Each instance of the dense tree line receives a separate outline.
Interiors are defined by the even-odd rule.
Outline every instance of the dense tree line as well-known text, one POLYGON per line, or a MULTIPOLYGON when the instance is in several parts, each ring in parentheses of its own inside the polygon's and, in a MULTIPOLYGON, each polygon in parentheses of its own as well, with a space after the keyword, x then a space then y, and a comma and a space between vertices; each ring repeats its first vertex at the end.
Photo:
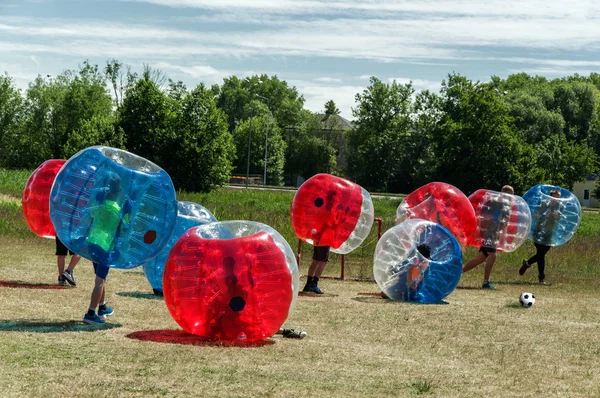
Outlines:
POLYGON ((326 102, 322 115, 304 110, 304 99, 297 90, 275 76, 256 75, 242 79, 234 76, 224 79, 223 84, 206 87, 202 82, 192 89, 147 66, 139 75, 114 59, 102 68, 85 62, 76 70, 69 70, 55 77, 39 76, 21 92, 9 75, 0 75, 0 168, 33 168, 49 158, 65 158, 90 145, 107 145, 126 149, 155 162, 170 174, 177 188, 192 191, 208 191, 226 183, 232 174, 263 175, 266 166, 268 184, 280 185, 294 176, 309 177, 321 171, 346 176, 372 191, 408 192, 425 183, 436 180, 452 183, 468 193, 482 187, 497 189, 506 182, 521 191, 537 183, 551 183, 567 187, 596 171, 600 144, 600 75, 574 76, 551 80, 522 73, 503 79, 493 76, 489 82, 474 82, 463 76, 451 73, 443 82, 441 92, 416 92, 411 84, 385 83, 374 77, 364 91, 356 95, 353 128, 344 132, 338 124, 339 110, 333 101, 326 102))

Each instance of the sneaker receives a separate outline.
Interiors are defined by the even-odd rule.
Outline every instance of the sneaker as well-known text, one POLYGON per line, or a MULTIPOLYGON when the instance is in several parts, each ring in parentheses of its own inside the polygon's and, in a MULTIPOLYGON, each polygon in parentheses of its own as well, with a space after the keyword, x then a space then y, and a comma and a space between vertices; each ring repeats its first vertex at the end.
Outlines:
POLYGON ((105 322, 104 320, 97 315, 96 314, 92 315, 90 315, 86 313, 83 319, 83 322, 87 324, 104 324, 105 322))
POLYGON ((103 309, 99 308, 98 311, 98 316, 102 318, 105 318, 114 314, 114 309, 110 307, 106 307, 103 309))
POLYGON ((540 279, 539 282, 540 285, 547 285, 546 281, 544 280, 546 279, 540 279))
POLYGON ((311 284, 313 285, 306 286, 303 291, 303 292, 319 294, 324 294, 324 292, 317 286, 319 285, 311 284))
POLYGON ((519 269, 519 273, 521 276, 525 274, 526 270, 531 266, 528 262, 527 260, 523 260, 522 265, 523 266, 519 269))
POLYGON ((495 290, 496 288, 489 282, 487 282, 482 285, 483 290, 484 289, 495 290))
POLYGON ((297 331, 293 329, 283 329, 282 335, 286 338, 302 339, 308 335, 305 331, 297 331))
POLYGON ((58 279, 58 285, 60 286, 64 286, 62 287, 66 286, 67 283, 65 279, 63 278, 65 277, 59 276, 58 279))
POLYGON ((64 271, 62 275, 65 280, 70 284, 74 286, 76 286, 76 282, 73 276, 73 272, 71 271, 64 271))

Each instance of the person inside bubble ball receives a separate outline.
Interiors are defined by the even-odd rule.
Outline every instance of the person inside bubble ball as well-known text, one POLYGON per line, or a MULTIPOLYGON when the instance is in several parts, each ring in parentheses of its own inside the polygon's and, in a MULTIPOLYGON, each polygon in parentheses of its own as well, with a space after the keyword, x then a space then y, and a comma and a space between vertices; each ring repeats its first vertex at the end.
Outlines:
MULTIPOLYGON (((535 229, 532 234, 544 242, 550 242, 557 222, 560 216, 560 205, 559 201, 551 200, 544 200, 538 209, 534 212, 533 217, 537 220, 535 229)), ((523 261, 518 273, 522 276, 532 264, 538 263, 538 276, 540 285, 546 285, 545 276, 545 256, 551 247, 533 242, 537 252, 530 258, 523 261)), ((559 190, 554 189, 549 193, 552 198, 561 198, 559 190)))
MULTIPOLYGON (((484 240, 476 257, 467 262, 463 268, 463 273, 472 269, 485 262, 484 277, 482 288, 492 290, 496 289, 489 281, 493 267, 496 260, 496 242, 503 238, 501 231, 510 214, 510 201, 506 200, 499 201, 497 200, 491 200, 483 204, 483 207, 489 209, 491 216, 488 220, 482 223, 478 229, 486 231, 484 240)), ((504 185, 500 191, 514 196, 514 190, 512 186, 508 185, 504 185)))
MULTIPOLYGON (((422 261, 414 252, 397 268, 399 269, 392 272, 395 273, 399 273, 399 279, 395 286, 396 294, 393 294, 394 298, 399 299, 402 297, 407 301, 414 301, 417 289, 423 278, 423 273, 429 264, 425 261, 422 261)), ((431 260, 431 247, 423 242, 416 247, 417 252, 427 260, 431 260)), ((382 298, 389 298, 385 292, 381 292, 382 298)))
POLYGON ((122 222, 127 220, 122 218, 122 209, 118 202, 121 191, 121 180, 117 174, 111 173, 104 179, 104 189, 97 197, 97 206, 92 209, 91 214, 92 221, 87 238, 90 254, 98 262, 93 262, 95 274, 95 284, 92 294, 88 312, 84 315, 83 322, 89 324, 101 324, 106 322, 102 319, 114 314, 114 310, 106 305, 105 298, 105 284, 109 269, 109 265, 116 252, 115 245, 122 222), (96 315, 96 308, 99 309, 96 315))

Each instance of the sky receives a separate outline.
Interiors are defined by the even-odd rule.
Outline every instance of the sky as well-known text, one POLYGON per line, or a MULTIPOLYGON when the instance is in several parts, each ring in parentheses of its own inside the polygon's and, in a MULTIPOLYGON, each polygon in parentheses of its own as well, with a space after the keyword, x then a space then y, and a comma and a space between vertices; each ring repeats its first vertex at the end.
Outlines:
POLYGON ((449 73, 459 73, 474 81, 489 81, 491 76, 505 77, 521 72, 553 78, 579 73, 600 72, 600 1, 594 0, 484 0, 99 0, 0 0, 0 72, 6 72, 15 79, 17 86, 23 88, 38 75, 56 75, 67 69, 75 69, 86 59, 101 66, 114 57, 139 72, 145 63, 162 70, 173 80, 181 80, 190 88, 201 82, 211 86, 234 74, 241 78, 255 74, 275 75, 297 89, 305 98, 305 108, 315 112, 323 112, 325 101, 334 100, 344 117, 351 119, 355 95, 368 87, 370 75, 387 82, 412 83, 417 90, 427 89, 437 91, 449 73))

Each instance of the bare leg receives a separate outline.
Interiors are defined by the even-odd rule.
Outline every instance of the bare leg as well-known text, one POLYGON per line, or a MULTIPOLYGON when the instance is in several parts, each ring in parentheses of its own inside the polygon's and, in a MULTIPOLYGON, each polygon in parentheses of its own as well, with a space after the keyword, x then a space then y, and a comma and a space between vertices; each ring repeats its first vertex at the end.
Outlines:
POLYGON ((494 264, 496 259, 496 254, 495 252, 493 253, 489 253, 485 263, 484 274, 484 280, 489 281, 489 280, 492 270, 494 264))
MULTIPOLYGON (((469 271, 474 268, 483 263, 486 259, 485 255, 481 252, 478 252, 477 256, 471 260, 467 262, 463 268, 463 273, 469 271)), ((495 257, 495 253, 493 253, 494 255, 495 257)))
POLYGON ((309 267, 307 275, 313 277, 311 276, 315 276, 315 274, 320 263, 319 261, 313 260, 310 266, 309 267))
MULTIPOLYGON (((76 255, 72 255, 68 266, 67 269, 67 271, 73 271, 73 270, 80 260, 81 258, 81 256, 74 254, 76 255)), ((63 259, 63 269, 64 267, 64 257, 63 259)), ((62 272, 61 273, 62 275, 62 272)))
POLYGON ((57 255, 57 261, 58 271, 58 275, 61 276, 64 271, 66 256, 64 255, 57 255))
POLYGON ((101 301, 103 303, 105 292, 105 280, 97 276, 96 275, 95 282, 95 286, 92 292, 91 300, 89 309, 96 309, 101 301))
POLYGON ((327 264, 327 262, 317 262, 316 270, 314 271, 314 275, 312 276, 319 277, 320 277, 324 270, 327 264))

